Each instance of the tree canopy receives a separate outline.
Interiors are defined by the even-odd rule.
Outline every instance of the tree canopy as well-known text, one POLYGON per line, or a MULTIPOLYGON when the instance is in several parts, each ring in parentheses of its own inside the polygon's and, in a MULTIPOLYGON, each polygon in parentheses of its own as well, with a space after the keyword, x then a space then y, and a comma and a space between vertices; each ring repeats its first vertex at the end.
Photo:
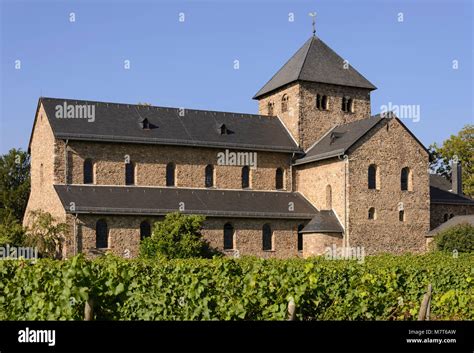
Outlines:
POLYGON ((0 221, 11 215, 21 222, 25 211, 30 191, 30 159, 27 153, 19 149, 11 149, 7 154, 0 156, 0 221))
POLYGON ((429 149, 431 154, 432 161, 430 165, 432 171, 438 174, 446 176, 451 181, 451 168, 450 161, 457 159, 462 166, 463 191, 465 195, 474 196, 474 125, 468 124, 461 129, 457 135, 452 135, 439 146, 435 143, 430 145, 429 149))

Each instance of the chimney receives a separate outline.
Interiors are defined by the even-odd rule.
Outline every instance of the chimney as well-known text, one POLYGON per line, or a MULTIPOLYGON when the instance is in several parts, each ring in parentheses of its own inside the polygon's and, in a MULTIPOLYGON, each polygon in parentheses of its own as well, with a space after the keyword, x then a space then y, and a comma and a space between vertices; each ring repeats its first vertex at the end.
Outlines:
POLYGON ((453 162, 452 167, 452 172, 451 176, 452 182, 452 192, 456 194, 461 195, 463 194, 462 185, 462 173, 461 164, 458 162, 453 162))

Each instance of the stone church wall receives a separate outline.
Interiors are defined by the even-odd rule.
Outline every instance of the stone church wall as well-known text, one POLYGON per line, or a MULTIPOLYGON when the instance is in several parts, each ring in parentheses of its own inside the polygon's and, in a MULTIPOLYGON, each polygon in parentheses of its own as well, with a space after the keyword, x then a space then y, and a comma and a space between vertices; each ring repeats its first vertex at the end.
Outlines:
MULTIPOLYGON (((83 180, 83 163, 86 158, 91 158, 95 164, 96 185, 125 185, 125 159, 127 155, 136 166, 135 186, 166 186, 166 164, 173 161, 176 165, 176 187, 205 188, 205 166, 209 164, 214 165, 214 179, 215 187, 225 189, 242 189, 241 178, 242 166, 232 166, 218 165, 217 153, 226 151, 223 149, 177 146, 103 143, 93 142, 70 141, 68 154, 69 184, 81 184, 83 180)), ((277 168, 282 168, 284 172, 284 184, 287 191, 291 190, 290 158, 291 153, 259 152, 257 152, 257 168, 250 171, 250 187, 255 190, 275 190, 275 176, 277 168)), ((64 160, 57 161, 64 164, 64 160)), ((237 151, 232 149, 228 151, 237 151)))
MULTIPOLYGON (((298 252, 297 245, 298 238, 297 231, 299 224, 306 224, 308 220, 249 219, 242 218, 207 218, 202 229, 203 237, 211 247, 223 252, 229 256, 235 256, 237 249, 239 256, 251 255, 266 258, 284 258, 301 256, 301 252, 298 252), (223 227, 228 221, 233 225, 235 232, 235 249, 223 251, 223 227), (270 225, 273 232, 273 250, 262 251, 262 226, 267 223, 270 225)), ((79 215, 76 222, 71 214, 68 218, 71 234, 76 230, 76 241, 72 235, 67 244, 66 256, 73 256, 76 250, 84 253, 91 258, 103 254, 104 250, 96 250, 95 224, 100 219, 104 219, 108 226, 109 251, 119 256, 129 257, 135 257, 139 254, 140 236, 140 223, 145 220, 151 223, 162 220, 164 217, 158 217, 95 215, 79 215)))
POLYGON ((434 229, 440 225, 445 222, 445 215, 448 215, 449 219, 451 216, 472 215, 474 214, 474 205, 452 204, 448 204, 432 203, 430 209, 431 207, 430 216, 430 230, 434 229))
POLYGON ((36 122, 32 136, 30 147, 31 167, 31 190, 23 222, 25 226, 31 222, 30 211, 41 210, 49 213, 59 221, 64 221, 66 216, 64 209, 54 189, 53 184, 56 174, 61 172, 56 169, 55 160, 60 157, 57 153, 58 143, 53 136, 53 132, 49 123, 42 105, 38 109, 36 122))
POLYGON ((364 246, 366 254, 385 252, 397 253, 408 252, 420 252, 425 250, 425 235, 429 231, 430 213, 429 179, 428 168, 428 154, 402 126, 397 120, 392 119, 368 134, 357 143, 353 150, 349 152, 349 242, 350 246, 364 246), (377 165, 380 182, 378 189, 368 189, 368 168, 371 163, 377 165), (412 176, 412 191, 401 191, 401 169, 409 166, 412 176), (376 211, 376 217, 372 220, 368 219, 368 211, 370 207, 374 207, 376 211), (399 221, 399 203, 403 204, 405 221, 399 221))

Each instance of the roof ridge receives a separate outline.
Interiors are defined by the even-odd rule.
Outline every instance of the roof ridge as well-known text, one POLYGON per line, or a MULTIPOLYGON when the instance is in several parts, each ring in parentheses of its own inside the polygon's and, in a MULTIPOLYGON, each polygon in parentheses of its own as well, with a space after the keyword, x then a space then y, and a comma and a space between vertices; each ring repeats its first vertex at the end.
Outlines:
POLYGON ((305 54, 304 59, 298 73, 297 79, 300 80, 301 78, 301 74, 303 70, 303 68, 305 64, 314 41, 317 37, 315 35, 310 38, 311 41, 305 54))
POLYGON ((100 101, 94 100, 90 100, 71 98, 42 97, 40 97, 40 101, 46 99, 53 100, 72 101, 94 103, 106 104, 123 105, 133 107, 133 106, 138 107, 146 107, 162 109, 171 109, 175 110, 184 109, 187 111, 196 112, 219 113, 231 114, 236 115, 242 115, 259 117, 267 119, 271 119, 273 117, 265 115, 249 113, 235 112, 214 110, 196 109, 192 108, 180 107, 162 106, 150 105, 150 106, 139 104, 130 103, 110 102, 100 101))
MULTIPOLYGON (((280 68, 276 73, 274 73, 264 86, 253 96, 253 99, 256 99, 256 97, 260 96, 259 93, 262 89, 278 75, 286 66, 298 53, 306 44, 311 38, 307 40, 303 43, 303 44, 280 68)), ((296 79, 291 82, 293 82, 298 79, 299 75, 299 73, 296 79)), ((307 55, 307 51, 305 57, 305 59, 307 55)), ((311 44, 310 42, 310 44, 309 47, 311 44)), ((301 72, 301 67, 300 70, 301 72)))

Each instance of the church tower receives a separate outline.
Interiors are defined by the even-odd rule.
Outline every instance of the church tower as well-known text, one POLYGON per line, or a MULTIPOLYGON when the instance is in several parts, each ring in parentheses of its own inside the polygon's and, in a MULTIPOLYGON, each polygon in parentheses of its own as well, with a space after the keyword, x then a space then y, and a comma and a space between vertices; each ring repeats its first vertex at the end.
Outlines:
POLYGON ((370 98, 370 92, 377 88, 352 67, 348 61, 342 58, 317 37, 313 35, 256 94, 253 98, 259 101, 259 114, 264 115, 278 116, 283 122, 301 147, 306 150, 335 126, 371 117, 370 98))

